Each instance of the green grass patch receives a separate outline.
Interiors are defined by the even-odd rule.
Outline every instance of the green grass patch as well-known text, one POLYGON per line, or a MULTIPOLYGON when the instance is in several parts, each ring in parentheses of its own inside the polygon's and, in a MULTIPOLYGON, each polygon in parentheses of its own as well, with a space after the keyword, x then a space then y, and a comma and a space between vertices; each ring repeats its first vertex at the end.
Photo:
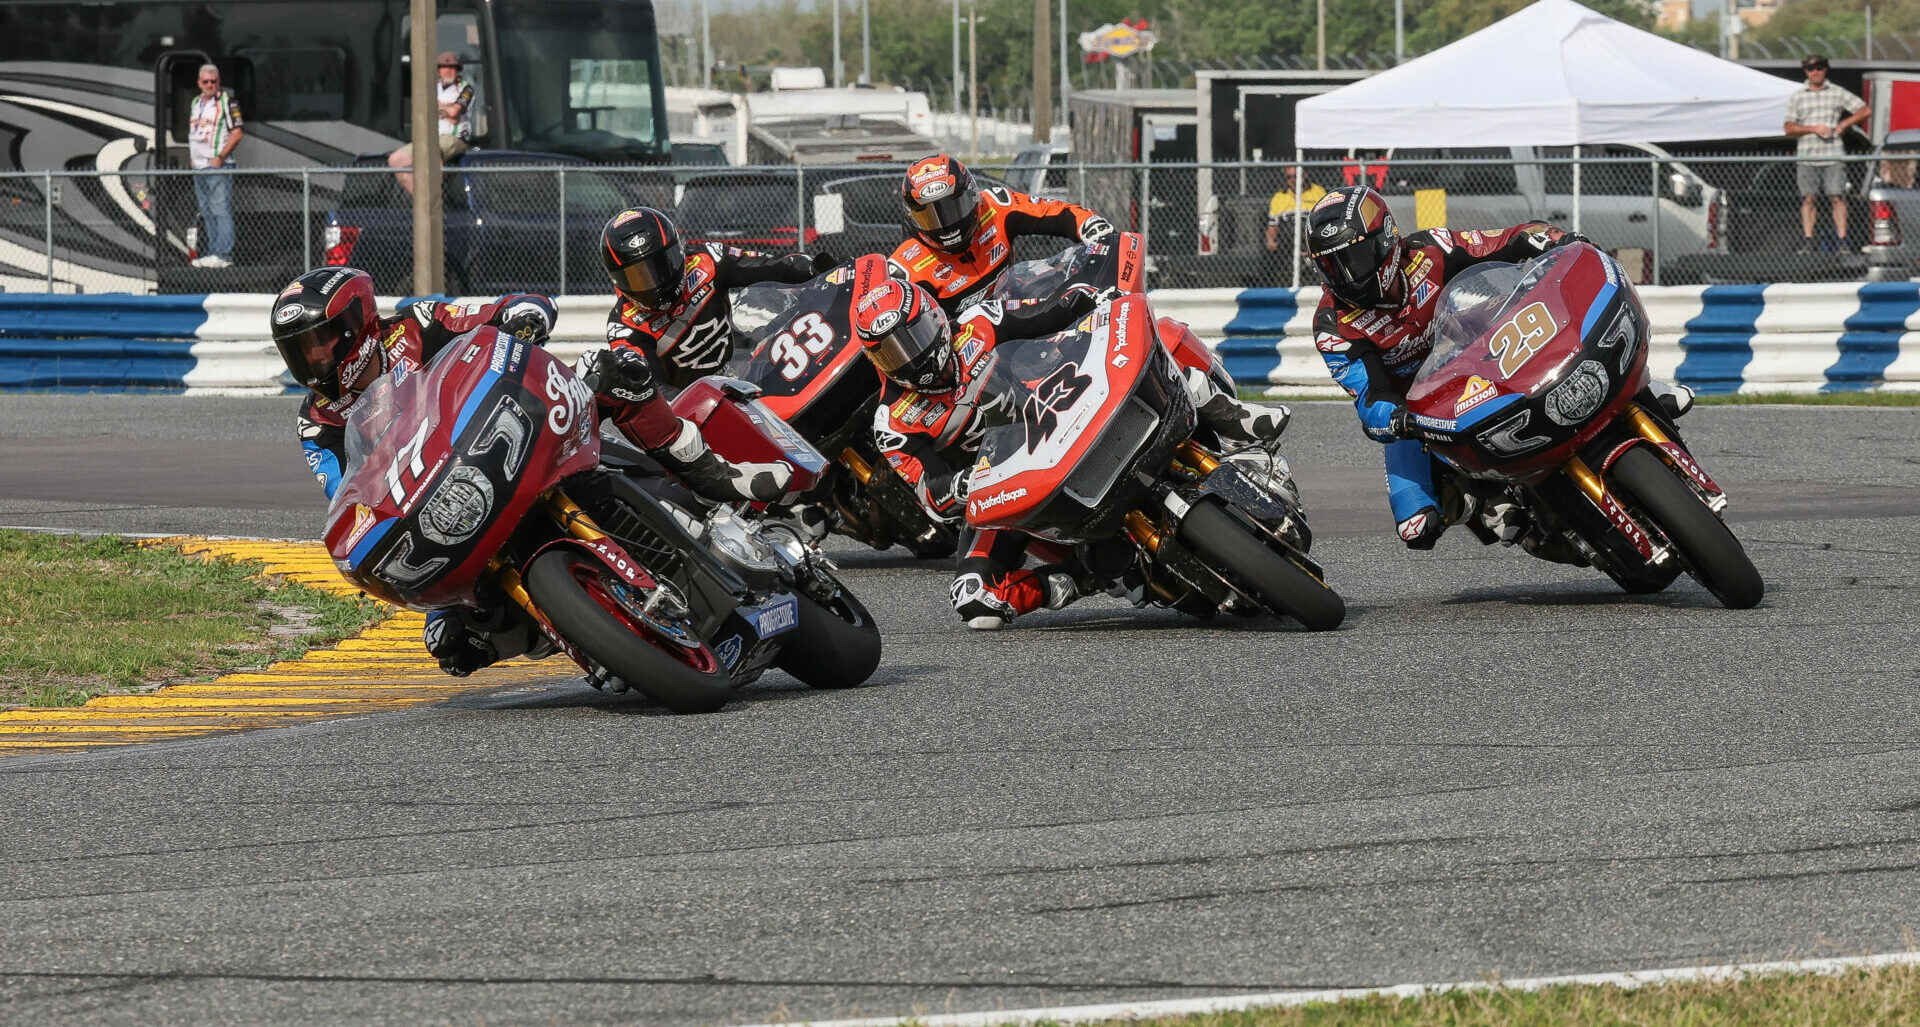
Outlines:
POLYGON ((382 616, 375 602, 260 576, 260 563, 187 557, 174 548, 140 545, 115 535, 89 538, 0 530, 0 705, 71 706, 103 693, 138 689, 171 680, 198 679, 294 656, 355 634, 382 616))
POLYGON ((1920 406, 1920 392, 1883 392, 1777 393, 1747 393, 1720 395, 1696 395, 1696 403, 1702 405, 1757 405, 1774 404, 1905 407, 1920 406))
POLYGON ((1454 1027, 1520 1027, 1630 1025, 1637 1027, 1706 1027, 1711 1024, 1750 1027, 1920 1027, 1920 967, 1897 965, 1830 975, 1778 974, 1663 984, 1628 990, 1616 986, 1566 985, 1534 991, 1503 989, 1465 990, 1402 998, 1381 997, 1227 1013, 1108 1022, 1111 1027, 1396 1027, 1439 1024, 1454 1027))

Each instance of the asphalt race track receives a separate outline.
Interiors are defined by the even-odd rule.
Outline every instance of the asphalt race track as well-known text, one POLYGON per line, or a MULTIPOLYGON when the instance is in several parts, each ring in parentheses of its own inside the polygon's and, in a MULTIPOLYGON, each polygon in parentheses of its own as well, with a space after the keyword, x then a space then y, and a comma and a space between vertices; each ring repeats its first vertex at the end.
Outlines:
MULTIPOLYGON (((1308 499, 1321 558, 1352 611, 1343 630, 1318 637, 1264 623, 1211 625, 1095 599, 997 635, 968 637, 947 608, 943 569, 846 549, 841 562, 883 626, 888 652, 873 683, 844 693, 809 693, 777 673, 722 714, 688 719, 600 696, 567 677, 418 710, 286 730, 0 762, 0 1021, 199 1022, 722 1022, 1004 1008, 1906 950, 1920 921, 1920 620, 1920 408, 1701 408, 1683 422, 1697 457, 1733 494, 1732 519, 1770 586, 1760 609, 1727 612, 1688 579, 1660 596, 1627 597, 1597 573, 1546 564, 1454 531, 1433 554, 1406 554, 1390 535, 1378 459, 1345 405, 1299 409, 1288 449, 1308 499)), ((10 395, 0 399, 0 524, 312 537, 320 500, 292 442, 293 401, 10 395)))

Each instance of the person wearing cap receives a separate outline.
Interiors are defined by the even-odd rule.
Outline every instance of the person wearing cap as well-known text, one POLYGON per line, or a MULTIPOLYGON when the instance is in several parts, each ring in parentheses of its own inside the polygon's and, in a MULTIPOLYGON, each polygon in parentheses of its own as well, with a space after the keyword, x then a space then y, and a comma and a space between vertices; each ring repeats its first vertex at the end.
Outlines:
MULTIPOLYGON (((455 161, 469 148, 473 129, 472 109, 474 94, 472 84, 461 73, 462 64, 458 56, 450 51, 440 53, 437 60, 438 141, 443 164, 455 161)), ((410 168, 412 164, 411 145, 398 148, 389 155, 389 166, 396 169, 410 168)), ((395 178, 410 196, 413 190, 412 174, 397 170, 395 178)))
POLYGON ((1841 159, 1846 154, 1842 138, 1847 129, 1871 117, 1871 109, 1859 96, 1828 81, 1829 63, 1824 55, 1810 55, 1801 62, 1807 78, 1805 86, 1787 99, 1785 134, 1797 138, 1797 184, 1801 197, 1802 254, 1812 250, 1817 217, 1815 195, 1827 195, 1838 244, 1844 249, 1847 237, 1847 174, 1841 159))

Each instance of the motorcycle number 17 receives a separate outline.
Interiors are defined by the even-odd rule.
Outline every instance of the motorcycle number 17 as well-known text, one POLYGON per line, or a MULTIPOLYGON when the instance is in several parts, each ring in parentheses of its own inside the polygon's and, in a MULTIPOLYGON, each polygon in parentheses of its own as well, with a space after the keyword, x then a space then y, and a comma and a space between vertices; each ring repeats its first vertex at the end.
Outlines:
POLYGON ((795 381, 805 374, 813 358, 832 349, 835 338, 834 331, 819 313, 808 313, 797 319, 784 331, 772 339, 769 345, 769 356, 785 380, 795 381))

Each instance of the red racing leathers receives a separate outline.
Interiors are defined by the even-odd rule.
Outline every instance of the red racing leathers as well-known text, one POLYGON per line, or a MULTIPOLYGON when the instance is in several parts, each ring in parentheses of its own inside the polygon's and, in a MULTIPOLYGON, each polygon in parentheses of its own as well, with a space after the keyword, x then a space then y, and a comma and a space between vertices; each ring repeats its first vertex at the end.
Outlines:
POLYGON ((1115 233, 1110 222, 1088 209, 1061 201, 1039 199, 998 187, 981 188, 977 223, 966 252, 954 254, 929 246, 921 239, 911 238, 897 247, 889 257, 890 272, 897 277, 925 287, 949 315, 957 314, 994 284, 1011 262, 1013 241, 1023 236, 1038 235, 1082 242, 1096 242, 1115 233))
POLYGON ((1334 380, 1353 396, 1366 435, 1386 444, 1386 466, 1392 510, 1403 540, 1429 545, 1443 525, 1431 519, 1440 506, 1433 483, 1431 460, 1417 441, 1396 439, 1392 431, 1393 414, 1404 405, 1406 387, 1431 349, 1431 330, 1441 289, 1451 277, 1467 267, 1486 261, 1521 262, 1556 246, 1565 232, 1541 221, 1490 231, 1432 229, 1406 236, 1400 308, 1354 308, 1339 301, 1330 290, 1324 292, 1313 320, 1314 341, 1334 380))
POLYGON ((651 359, 668 385, 677 391, 700 377, 722 371, 734 348, 729 290, 763 282, 800 283, 814 277, 816 260, 803 253, 774 255, 713 243, 689 245, 679 299, 666 311, 649 311, 618 295, 608 318, 606 337, 611 345, 633 347, 651 359))
MULTIPOLYGON (((381 374, 403 367, 407 374, 425 367, 445 346, 458 337, 484 326, 498 327, 510 319, 530 315, 535 322, 544 322, 535 341, 543 343, 555 320, 555 307, 547 297, 534 294, 513 294, 487 304, 456 304, 434 301, 420 301, 379 322, 377 338, 381 374)), ((297 423, 305 459, 329 498, 333 497, 345 470, 344 424, 358 393, 350 394, 335 402, 312 392, 301 407, 297 423)))
MULTIPOLYGON (((954 327, 959 384, 954 391, 936 395, 918 394, 885 378, 874 424, 876 444, 893 469, 913 488, 923 507, 937 520, 954 521, 964 517, 966 485, 984 430, 1011 417, 1008 397, 987 388, 992 352, 998 341, 1039 337, 1067 329, 1092 306, 1090 299, 1076 294, 1047 300, 979 303, 968 309, 954 327)), ((1069 559, 1072 550, 1013 531, 991 530, 971 534, 964 543, 953 587, 954 605, 963 617, 997 616, 1004 621, 1038 608, 1045 601, 1045 573, 1069 559), (1021 569, 1029 551, 1042 562, 1038 569, 1021 569)))

